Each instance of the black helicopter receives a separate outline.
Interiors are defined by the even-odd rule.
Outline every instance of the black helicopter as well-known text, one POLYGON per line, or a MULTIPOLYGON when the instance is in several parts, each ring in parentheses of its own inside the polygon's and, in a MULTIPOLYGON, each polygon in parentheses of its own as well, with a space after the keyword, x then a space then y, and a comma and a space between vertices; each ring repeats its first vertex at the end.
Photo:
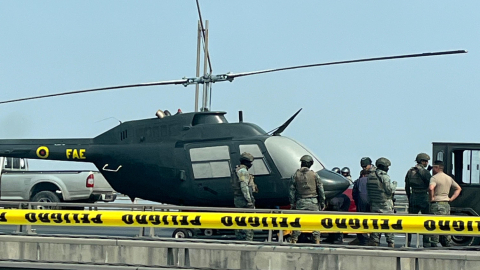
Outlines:
MULTIPOLYGON (((230 73, 215 75, 205 72, 205 76, 199 76, 170 81, 164 81, 98 88, 4 101, 0 104, 56 96, 144 86, 204 84, 204 99, 202 111, 172 114, 157 110, 155 118, 125 122, 94 138, 80 139, 16 139, 0 140, 0 156, 37 159, 90 162, 96 166, 115 190, 131 197, 178 205, 211 206, 233 206, 233 192, 230 185, 231 176, 242 152, 250 152, 255 158, 251 169, 260 192, 255 195, 257 207, 267 207, 287 205, 290 177, 300 165, 299 158, 307 153, 315 159, 312 169, 318 172, 322 180, 328 199, 342 192, 349 186, 349 181, 342 176, 326 169, 314 154, 295 140, 280 135, 299 112, 299 111, 277 129, 268 133, 255 124, 243 122, 241 116, 238 123, 228 123, 225 117, 225 112, 207 110, 208 88, 213 83, 223 81, 231 81, 239 77, 302 68, 362 62, 463 53, 467 51, 458 50, 440 52, 391 56, 323 63, 232 74, 230 73)), ((205 30, 202 23, 200 31, 205 35, 205 30)), ((208 49, 204 48, 206 57, 208 59, 208 49)))
MULTIPOLYGON (((260 191, 257 195, 257 204, 265 206, 286 205, 290 177, 299 165, 299 158, 305 154, 316 156, 294 140, 280 136, 280 128, 271 136, 255 124, 241 122, 228 124, 223 112, 180 113, 172 116, 165 116, 159 111, 156 118, 126 122, 92 139, 0 140, 0 156, 91 162, 99 169, 114 189, 133 198, 137 197, 149 200, 180 205, 213 206, 232 206, 232 193, 230 183, 232 169, 237 165, 241 152, 250 152, 255 158, 251 169, 254 174, 260 191)), ((344 191, 350 183, 341 176, 325 169, 316 157, 313 169, 318 171, 324 182, 327 196, 331 197, 344 191)))

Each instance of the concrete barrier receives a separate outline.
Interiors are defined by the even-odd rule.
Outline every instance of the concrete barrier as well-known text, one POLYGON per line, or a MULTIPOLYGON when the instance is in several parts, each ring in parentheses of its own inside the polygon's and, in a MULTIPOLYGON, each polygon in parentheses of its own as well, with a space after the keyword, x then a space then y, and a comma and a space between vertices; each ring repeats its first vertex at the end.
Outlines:
POLYGON ((272 243, 264 243, 254 242, 250 243, 231 241, 227 243, 215 240, 183 239, 174 240, 170 239, 156 239, 134 240, 118 238, 101 239, 95 238, 28 236, 0 235, 0 260, 26 260, 42 262, 108 264, 124 264, 131 265, 184 267, 218 269, 274 269, 278 270, 307 269, 333 269, 342 270, 346 269, 417 270, 439 270, 462 269, 469 270, 480 269, 480 255, 479 251, 463 250, 419 250, 405 249, 395 250, 378 247, 346 247, 340 248, 324 245, 320 246, 308 245, 276 245, 272 243))

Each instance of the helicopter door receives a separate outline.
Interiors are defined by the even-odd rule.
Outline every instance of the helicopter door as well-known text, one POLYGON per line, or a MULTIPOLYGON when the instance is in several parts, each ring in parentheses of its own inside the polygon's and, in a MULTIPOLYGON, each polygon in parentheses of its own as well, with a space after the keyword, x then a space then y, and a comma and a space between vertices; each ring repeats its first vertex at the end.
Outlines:
POLYGON ((225 190, 231 190, 230 184, 231 172, 229 145, 223 145, 219 146, 197 147, 193 147, 189 149, 189 153, 192 166, 193 175, 196 188, 196 193, 197 197, 214 201, 221 200, 225 200, 228 195, 226 194, 225 190))

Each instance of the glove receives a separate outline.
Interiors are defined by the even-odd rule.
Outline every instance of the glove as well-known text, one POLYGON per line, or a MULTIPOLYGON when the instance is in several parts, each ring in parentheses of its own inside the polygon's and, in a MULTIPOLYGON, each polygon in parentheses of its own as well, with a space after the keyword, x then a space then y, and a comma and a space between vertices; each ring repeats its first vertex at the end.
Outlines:
POLYGON ((254 204, 252 202, 248 202, 247 205, 248 208, 254 208, 254 204))

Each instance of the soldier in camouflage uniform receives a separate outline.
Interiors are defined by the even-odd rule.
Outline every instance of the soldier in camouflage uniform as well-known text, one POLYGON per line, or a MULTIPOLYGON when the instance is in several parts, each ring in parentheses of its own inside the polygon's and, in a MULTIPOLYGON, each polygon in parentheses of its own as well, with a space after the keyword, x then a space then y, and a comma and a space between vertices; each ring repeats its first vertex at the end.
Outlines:
MULTIPOLYGON (((377 168, 370 171, 367 182, 367 191, 372 213, 394 213, 392 196, 396 189, 397 185, 397 181, 392 181, 387 173, 391 164, 391 162, 386 158, 382 157, 377 160, 375 164, 377 168)), ((370 241, 369 245, 376 246, 380 245, 380 237, 381 233, 370 233, 370 241)), ((387 241, 389 247, 394 247, 394 233, 385 233, 387 241)))
MULTIPOLYGON (((405 180, 405 189, 407 197, 409 202, 408 214, 417 214, 420 212, 423 214, 430 214, 430 207, 428 191, 431 175, 429 171, 426 168, 430 159, 429 155, 425 153, 419 153, 416 158, 417 165, 409 170, 406 175, 405 180)), ((423 235, 423 247, 430 247, 430 241, 428 235, 423 235)), ((411 234, 408 234, 407 246, 410 246, 411 242, 411 234)))
MULTIPOLYGON (((234 193, 234 201, 235 207, 240 208, 255 208, 255 200, 253 196, 253 193, 258 191, 254 182, 253 176, 247 171, 251 167, 254 159, 252 155, 248 153, 244 152, 240 158, 240 163, 242 164, 236 167, 234 175, 232 179, 232 186, 234 193)), ((236 239, 240 240, 253 241, 253 237, 254 235, 253 230, 235 230, 236 239)))
MULTIPOLYGON (((313 164, 313 158, 309 155, 305 155, 300 158, 301 168, 295 172, 291 179, 289 198, 291 206, 291 209, 317 211, 325 209, 325 195, 322 183, 317 173, 309 169, 313 164)), ((300 231, 293 231, 292 234, 291 242, 296 243, 301 233, 300 231)), ((320 231, 314 231, 313 235, 316 245, 320 243, 320 231)))

